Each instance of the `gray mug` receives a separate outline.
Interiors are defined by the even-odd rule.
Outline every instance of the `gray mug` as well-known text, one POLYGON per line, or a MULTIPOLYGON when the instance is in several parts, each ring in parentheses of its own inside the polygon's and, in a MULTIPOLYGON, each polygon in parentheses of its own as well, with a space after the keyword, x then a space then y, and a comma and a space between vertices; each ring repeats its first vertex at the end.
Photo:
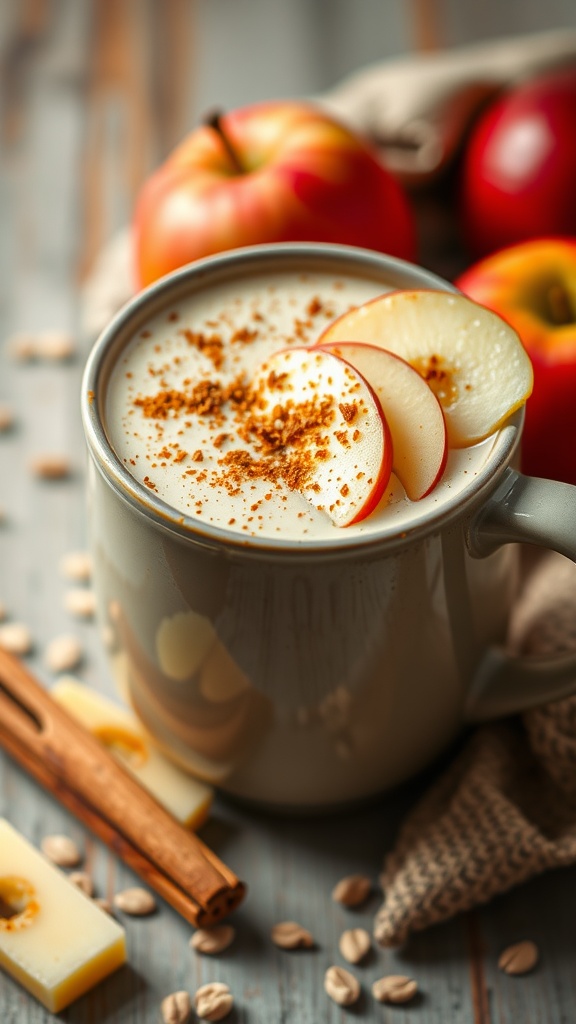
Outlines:
POLYGON ((341 537, 338 542, 241 539, 223 527, 208 525, 167 505, 132 475, 110 443, 104 401, 112 368, 128 342, 159 312, 216 283, 296 268, 367 277, 379 287, 451 290, 451 286, 427 271, 377 253, 342 246, 309 244, 260 245, 203 259, 167 276, 131 300, 101 335, 88 359, 82 387, 82 413, 88 447, 90 526, 100 624, 118 686, 162 751, 193 773, 242 798, 283 809, 331 807, 374 795, 419 771, 451 743, 467 723, 510 713, 567 695, 576 688, 576 659, 526 659, 509 656, 501 646, 518 589, 519 541, 554 549, 576 561, 576 490, 565 484, 523 477, 516 469, 524 412, 517 412, 498 432, 484 466, 453 497, 423 511, 403 534, 392 525, 374 533, 341 537))

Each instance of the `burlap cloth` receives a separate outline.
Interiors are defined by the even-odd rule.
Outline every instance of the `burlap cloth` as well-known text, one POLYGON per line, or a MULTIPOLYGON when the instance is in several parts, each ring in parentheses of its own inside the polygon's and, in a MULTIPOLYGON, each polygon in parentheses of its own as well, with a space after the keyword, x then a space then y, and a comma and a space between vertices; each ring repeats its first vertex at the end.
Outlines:
MULTIPOLYGON (((385 900, 375 919, 374 936, 382 946, 403 945, 411 934, 480 904, 543 871, 576 862, 576 696, 529 711, 520 716, 477 728, 453 763, 430 788, 405 819, 391 853, 386 857, 381 879, 385 900)), ((576 650, 576 567, 561 556, 547 553, 525 568, 526 581, 513 615, 510 633, 510 648, 536 656, 576 650)))

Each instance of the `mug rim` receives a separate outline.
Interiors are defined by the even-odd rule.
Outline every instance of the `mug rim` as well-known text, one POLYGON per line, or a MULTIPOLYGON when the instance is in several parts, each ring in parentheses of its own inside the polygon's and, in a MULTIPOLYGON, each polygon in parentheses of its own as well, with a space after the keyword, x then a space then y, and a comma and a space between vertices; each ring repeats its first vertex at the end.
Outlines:
POLYGON ((289 264, 305 260, 314 261, 316 270, 338 268, 339 272, 365 277, 368 270, 377 278, 398 279, 398 288, 415 287, 458 293, 458 289, 435 273, 398 258, 372 250, 334 243, 288 242, 262 244, 228 250, 194 261, 162 277, 132 297, 116 314, 94 342, 85 365, 81 388, 81 414, 87 448, 103 478, 124 501, 157 527, 179 536, 185 542, 262 558, 288 556, 306 560, 312 557, 336 557, 367 553, 383 547, 390 551, 412 543, 445 526, 461 515, 463 508, 476 504, 497 485, 520 438, 524 414, 522 407, 499 430, 485 463, 467 487, 442 503, 439 509, 425 511, 401 531, 391 524, 375 533, 336 537, 304 540, 242 536, 221 526, 204 523, 178 510, 150 491, 129 472, 115 451, 106 429, 102 398, 113 366, 122 348, 149 319, 172 301, 176 293, 184 294, 188 281, 195 281, 198 288, 206 278, 212 284, 229 277, 232 271, 248 276, 262 270, 287 269, 289 264))

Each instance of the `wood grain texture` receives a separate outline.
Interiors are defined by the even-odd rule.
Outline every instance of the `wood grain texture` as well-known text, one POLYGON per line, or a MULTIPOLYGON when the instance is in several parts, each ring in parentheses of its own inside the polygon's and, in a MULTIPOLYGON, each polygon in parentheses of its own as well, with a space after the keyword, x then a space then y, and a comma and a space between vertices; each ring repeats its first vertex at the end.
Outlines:
MULTIPOLYGON (((11 619, 28 623, 36 643, 28 663, 48 688, 53 680, 42 659, 46 645, 56 634, 73 632, 86 647, 81 677, 110 696, 114 690, 95 623, 72 620, 62 605, 66 586, 57 568, 64 553, 86 546, 86 458, 79 413, 80 376, 91 338, 81 333, 79 285, 103 243, 127 222, 141 179, 190 126, 191 114, 199 103, 237 96, 241 102, 262 92, 258 49, 267 48, 266 75, 278 62, 281 76, 266 84, 270 92, 330 87, 334 75, 345 67, 347 11, 359 7, 339 2, 331 36, 335 49, 329 60, 323 52, 328 5, 315 2, 311 33, 300 38, 310 0, 283 6, 282 55, 275 35, 258 34, 253 18, 261 10, 263 26, 273 19, 264 0, 217 0, 15 0, 0 5, 0 400, 15 408, 15 429, 0 437, 0 501, 7 518, 0 526, 0 599, 11 619), (15 364, 4 343, 15 331, 69 329, 78 340, 78 356, 65 364, 15 364), (46 452, 63 452, 75 469, 69 481, 37 481, 28 470, 31 457, 46 452), (239 39, 253 38, 253 50, 238 57, 239 39), (209 79, 202 70, 209 59, 212 64, 209 79), (207 35, 216 25, 223 36, 207 35)), ((125 919, 130 964, 55 1019, 0 973, 0 1022, 8 1024, 158 1024, 160 1000, 170 992, 215 980, 228 982, 236 1000, 232 1024, 329 1024, 349 1018, 393 1024, 560 1024, 572 1020, 576 1001, 574 920, 576 916, 576 870, 561 870, 535 880, 469 915, 416 936, 404 950, 376 950, 354 971, 362 982, 362 1002, 351 1012, 330 1004, 322 988, 323 973, 331 963, 342 964, 337 942, 345 927, 370 927, 381 897, 377 887, 378 871, 405 813, 435 773, 431 772, 371 805, 323 818, 280 818, 220 799, 200 836, 249 884, 249 898, 233 916, 238 939, 218 960, 199 956, 189 948, 190 926, 164 903, 150 919, 125 919), (422 992, 415 1004, 393 1009, 373 1002, 370 983, 387 972, 415 976, 422 992), (541 963, 532 975, 512 979, 497 970, 497 957, 506 944, 532 937, 541 948, 541 963), (350 911, 331 902, 330 891, 343 874, 366 873, 374 880, 374 894, 364 907, 350 911), (268 936, 272 925, 283 919, 298 919, 316 938, 314 950, 291 953, 274 948, 268 936)), ((45 834, 64 831, 80 844, 99 896, 108 896, 138 881, 132 872, 4 755, 0 753, 0 812, 37 845, 45 834)), ((405 20, 406 4, 394 1, 381 51, 393 52, 414 36, 405 20)), ((464 6, 437 0, 442 31, 451 42, 465 40, 464 6)), ((545 9, 530 2, 527 28, 548 27, 545 9)), ((371 26, 347 25, 356 51, 371 26)), ((573 5, 555 0, 557 18, 574 22, 573 5)), ((387 5, 369 4, 380 32, 387 5)))

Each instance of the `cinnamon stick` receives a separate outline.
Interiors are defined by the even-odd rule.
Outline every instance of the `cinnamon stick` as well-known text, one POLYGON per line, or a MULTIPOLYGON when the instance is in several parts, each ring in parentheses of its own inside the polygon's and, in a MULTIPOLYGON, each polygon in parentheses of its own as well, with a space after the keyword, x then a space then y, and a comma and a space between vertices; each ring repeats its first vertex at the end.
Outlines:
POLYGON ((242 901, 246 886, 197 836, 186 829, 146 790, 122 766, 98 741, 93 735, 59 706, 18 659, 0 649, 0 743, 19 764, 63 804, 183 916, 195 926, 208 926, 221 920, 242 901))

